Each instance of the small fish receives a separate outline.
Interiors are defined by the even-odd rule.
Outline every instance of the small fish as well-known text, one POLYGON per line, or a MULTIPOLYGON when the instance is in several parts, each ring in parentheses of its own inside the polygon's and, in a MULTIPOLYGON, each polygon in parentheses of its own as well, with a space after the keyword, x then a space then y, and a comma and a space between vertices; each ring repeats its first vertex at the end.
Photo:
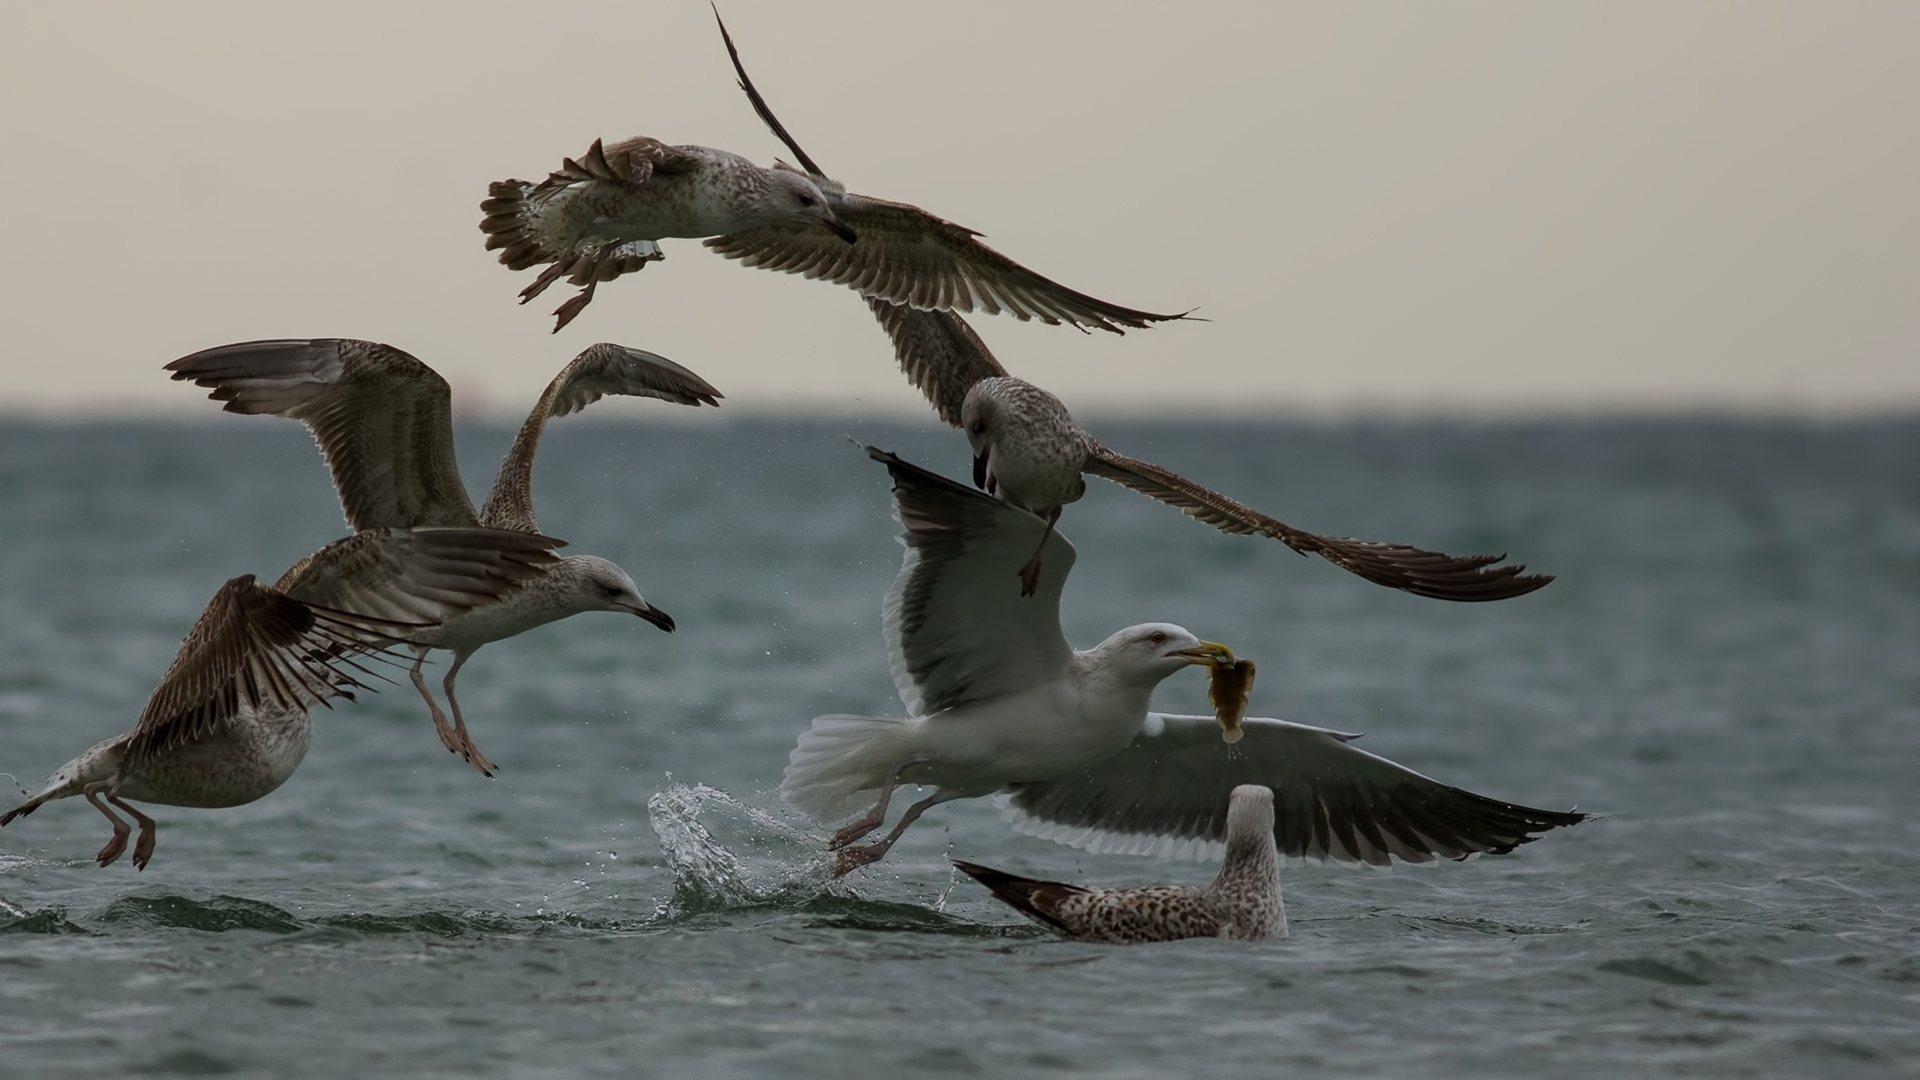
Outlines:
POLYGON ((1209 674, 1209 701, 1216 707, 1216 718, 1221 727, 1223 742, 1237 743, 1244 735, 1241 723, 1246 711, 1255 675, 1255 664, 1250 660, 1241 658, 1211 667, 1209 674))

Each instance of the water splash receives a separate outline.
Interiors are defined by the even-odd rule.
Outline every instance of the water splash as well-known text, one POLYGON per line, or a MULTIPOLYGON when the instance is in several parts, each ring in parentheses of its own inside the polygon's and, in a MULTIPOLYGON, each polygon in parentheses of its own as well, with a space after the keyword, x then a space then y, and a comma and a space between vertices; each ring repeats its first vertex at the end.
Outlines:
POLYGON ((825 893, 839 893, 816 835, 709 785, 676 783, 649 798, 649 818, 675 882, 673 897, 661 914, 674 918, 729 908, 796 904, 825 893))

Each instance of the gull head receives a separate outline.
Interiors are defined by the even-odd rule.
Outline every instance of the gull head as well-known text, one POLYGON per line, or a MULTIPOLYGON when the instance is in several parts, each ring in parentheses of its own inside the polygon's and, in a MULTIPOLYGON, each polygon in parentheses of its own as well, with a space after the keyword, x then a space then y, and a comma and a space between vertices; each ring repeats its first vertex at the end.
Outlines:
POLYGON ((978 488, 1037 514, 1079 499, 1086 487, 1081 475, 1089 449, 1087 436, 1077 427, 1063 403, 1053 393, 1011 375, 983 378, 969 388, 961 407, 961 425, 973 453, 973 480, 978 488))
POLYGON ((574 570, 570 599, 579 611, 608 611, 629 613, 645 620, 664 631, 673 632, 675 624, 671 616, 650 604, 643 598, 629 575, 613 562, 593 556, 574 556, 566 560, 574 570))
MULTIPOLYGON (((1262 785, 1246 784, 1237 786, 1230 793, 1225 836, 1227 867, 1238 861, 1252 860, 1252 866, 1273 865, 1268 861, 1277 859, 1274 834, 1275 822, 1275 795, 1272 789, 1262 785)), ((1226 876, 1227 868, 1223 865, 1222 876, 1226 876)))
POLYGON ((1261 784, 1240 784, 1227 799, 1227 859, 1247 855, 1263 847, 1273 852, 1273 789, 1261 784))
POLYGON ((827 196, 811 177, 795 170, 774 168, 764 171, 769 182, 762 192, 763 207, 778 220, 806 219, 818 224, 851 245, 857 240, 857 234, 836 215, 827 196))
POLYGON ((1216 666, 1233 663, 1234 655, 1228 647, 1199 639, 1184 628, 1172 624, 1152 623, 1129 627, 1114 634, 1095 649, 1120 674, 1136 676, 1155 683, 1190 665, 1216 666))
POLYGON ((1234 837, 1243 836, 1250 839, 1271 838, 1275 820, 1274 793, 1271 788, 1262 785, 1246 784, 1235 787, 1230 794, 1227 822, 1227 831, 1230 842, 1234 837))

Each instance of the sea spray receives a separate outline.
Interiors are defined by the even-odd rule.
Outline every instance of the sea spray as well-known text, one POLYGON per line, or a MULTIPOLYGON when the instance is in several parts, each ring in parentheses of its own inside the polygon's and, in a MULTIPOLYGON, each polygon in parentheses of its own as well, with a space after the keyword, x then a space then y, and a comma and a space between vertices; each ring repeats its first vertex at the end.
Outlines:
POLYGON ((767 811, 707 785, 675 783, 648 799, 649 819, 674 880, 674 893, 663 914, 675 917, 728 908, 793 904, 836 890, 819 837, 767 811))

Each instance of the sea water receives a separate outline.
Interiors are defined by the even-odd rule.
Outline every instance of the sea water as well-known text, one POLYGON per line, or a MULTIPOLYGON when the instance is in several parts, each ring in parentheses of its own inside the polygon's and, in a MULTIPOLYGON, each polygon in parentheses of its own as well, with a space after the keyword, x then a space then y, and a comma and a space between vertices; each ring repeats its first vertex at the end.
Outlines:
MULTIPOLYGON (((314 749, 285 788, 227 811, 158 807, 159 849, 148 871, 92 865, 107 823, 81 799, 53 803, 0 831, 0 1075, 579 1076, 1106 1075, 1529 1076, 1913 1074, 1920 1050, 1920 423, 1684 419, 1502 423, 1097 424, 1106 443, 1209 484, 1301 528, 1464 553, 1501 551, 1559 578, 1542 592, 1498 604, 1446 604, 1380 588, 1263 538, 1230 538, 1099 480, 1062 520, 1079 553, 1062 612, 1069 640, 1086 647, 1129 622, 1172 620, 1261 664, 1250 712, 1367 733, 1360 746, 1445 781, 1503 800, 1606 814, 1500 857, 1390 870, 1304 865, 1282 871, 1293 937, 1255 945, 1202 940, 1122 949, 1057 941, 949 869, 949 856, 1089 885, 1206 881, 1211 865, 1091 854, 1013 833, 988 798, 937 807, 878 866, 833 882, 822 847, 828 830, 781 807, 776 783, 796 735, 821 712, 899 714, 880 634, 879 603, 900 562, 884 474, 846 435, 964 478, 968 453, 956 434, 927 423, 655 417, 641 407, 553 425, 535 477, 542 530, 621 563, 680 627, 671 636, 628 616, 588 614, 486 648, 461 672, 462 703, 479 744, 502 768, 488 781, 443 749, 406 681, 318 714, 314 749)), ((182 636, 221 582, 246 571, 268 578, 344 530, 318 455, 296 424, 213 416, 198 423, 0 424, 0 766, 27 788, 98 740, 131 727, 182 636)), ((470 489, 482 493, 512 429, 476 425, 459 440, 470 489)), ((1167 679, 1155 701, 1168 711, 1207 711, 1198 670, 1167 679)))

